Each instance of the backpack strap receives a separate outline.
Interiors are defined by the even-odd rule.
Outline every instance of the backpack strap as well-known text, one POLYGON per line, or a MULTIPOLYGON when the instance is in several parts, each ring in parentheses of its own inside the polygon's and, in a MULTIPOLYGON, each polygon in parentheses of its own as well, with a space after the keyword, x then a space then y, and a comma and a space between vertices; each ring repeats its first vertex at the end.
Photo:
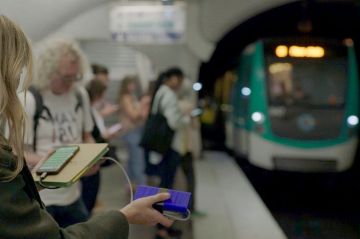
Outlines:
POLYGON ((34 97, 35 101, 35 113, 33 117, 33 151, 36 152, 37 146, 37 129, 39 124, 39 120, 44 109, 43 98, 40 93, 35 87, 31 86, 30 85, 29 90, 34 97))
POLYGON ((24 166, 20 174, 22 175, 25 182, 24 190, 25 192, 31 200, 35 200, 39 203, 40 207, 40 208, 45 209, 45 206, 41 199, 39 194, 35 183, 32 177, 31 173, 28 168, 25 161, 24 166))
MULTIPOLYGON (((164 97, 166 93, 166 92, 162 93, 158 98, 156 103, 155 105, 155 100, 153 101, 151 106, 151 110, 150 114, 152 113, 153 109, 157 108, 155 109, 157 110, 153 113, 158 114, 159 114, 163 113, 161 109, 161 104, 162 100, 164 97)), ((156 93, 155 96, 156 98, 156 93)))
POLYGON ((39 123, 40 118, 47 119, 41 115, 45 111, 47 114, 49 119, 53 122, 53 118, 49 109, 49 108, 44 105, 43 98, 41 94, 38 89, 37 90, 34 86, 30 86, 29 88, 29 92, 34 96, 35 102, 35 112, 33 118, 33 151, 36 152, 37 150, 37 131, 39 124, 39 123))
MULTIPOLYGON (((75 109, 75 113, 76 113, 80 110, 78 109, 82 109, 83 118, 82 121, 82 131, 84 134, 85 130, 85 118, 86 116, 84 106, 83 100, 84 102, 83 96, 80 89, 78 88, 76 88, 75 91, 76 102, 75 109)), ((90 115, 91 113, 91 109, 89 109, 90 111, 90 115)))
POLYGON ((79 89, 76 89, 75 94, 77 102, 76 106, 75 107, 75 111, 76 113, 79 109, 83 107, 83 99, 81 93, 79 89))

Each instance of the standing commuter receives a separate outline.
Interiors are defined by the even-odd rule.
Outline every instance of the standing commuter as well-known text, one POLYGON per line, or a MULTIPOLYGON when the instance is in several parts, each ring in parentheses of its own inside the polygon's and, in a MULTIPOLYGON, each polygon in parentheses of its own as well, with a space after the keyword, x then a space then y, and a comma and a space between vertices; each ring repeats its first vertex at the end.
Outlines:
POLYGON ((105 66, 98 64, 93 64, 91 65, 93 76, 94 74, 94 79, 95 79, 102 81, 107 87, 110 81, 109 74, 109 70, 105 66))
POLYGON ((143 149, 139 145, 143 130, 144 116, 142 104, 136 95, 138 78, 135 76, 127 76, 122 80, 119 92, 120 115, 120 119, 125 131, 123 138, 128 152, 128 168, 129 176, 135 187, 138 185, 145 184, 146 180, 145 175, 145 162, 143 149))
MULTIPOLYGON (((108 68, 102 65, 98 64, 92 64, 92 70, 94 79, 99 80, 107 87, 109 87, 110 81, 108 68)), ((119 106, 110 102, 109 102, 104 98, 103 97, 102 101, 97 103, 96 107, 102 118, 106 118, 119 110, 119 106)))
MULTIPOLYGON (((87 94, 83 92, 83 87, 79 87, 85 67, 83 55, 78 45, 73 41, 62 39, 51 39, 44 42, 37 58, 36 73, 32 90, 26 94, 26 105, 27 119, 26 142, 27 146, 26 157, 30 166, 36 164, 43 156, 56 147, 71 144, 94 142, 91 133, 93 126, 90 111, 90 104, 87 94)), ((46 206, 48 211, 54 218, 60 226, 65 227, 72 224, 87 221, 89 214, 81 198, 80 183, 76 183, 70 187, 51 190, 47 189, 41 191, 40 195, 46 206)))
POLYGON ((183 130, 190 124, 191 120, 190 116, 191 108, 182 111, 180 107, 180 102, 177 95, 177 92, 180 88, 183 82, 184 74, 179 68, 174 67, 167 70, 163 76, 161 85, 155 92, 152 102, 151 113, 154 114, 158 111, 166 118, 168 124, 175 132, 170 149, 162 156, 162 160, 158 166, 161 180, 160 187, 168 188, 172 188, 175 177, 176 169, 180 162, 180 153, 182 150, 184 144, 181 135, 183 130))
MULTIPOLYGON (((177 93, 183 83, 184 75, 181 69, 175 67, 169 69, 158 78, 158 89, 156 89, 152 102, 151 113, 152 114, 160 113, 165 117, 169 127, 175 131, 175 132, 170 149, 161 156, 161 160, 156 167, 157 173, 160 177, 160 188, 173 188, 176 171, 181 161, 181 157, 180 153, 183 147, 183 142, 181 130, 185 128, 189 125, 191 120, 190 116, 191 108, 187 109, 182 113, 177 93)), ((178 230, 164 227, 160 225, 158 225, 157 239, 167 238, 169 236, 177 236, 182 233, 178 230)), ((154 152, 145 153, 153 158, 154 152)))
MULTIPOLYGON (((111 132, 106 128, 104 120, 98 110, 96 106, 101 103, 105 95, 107 89, 107 85, 102 81, 97 79, 93 79, 87 83, 86 88, 89 95, 91 106, 91 117, 93 121, 94 125, 92 132, 92 136, 96 143, 109 143, 109 140, 119 134, 120 128, 118 130, 111 132)), ((99 202, 97 202, 97 195, 99 190, 100 184, 100 172, 97 172, 93 175, 81 178, 82 186, 82 198, 88 211, 91 213, 95 206, 95 204, 99 205, 99 202)), ((117 159, 116 154, 116 148, 110 145, 109 146, 109 150, 105 156, 110 157, 117 159)))

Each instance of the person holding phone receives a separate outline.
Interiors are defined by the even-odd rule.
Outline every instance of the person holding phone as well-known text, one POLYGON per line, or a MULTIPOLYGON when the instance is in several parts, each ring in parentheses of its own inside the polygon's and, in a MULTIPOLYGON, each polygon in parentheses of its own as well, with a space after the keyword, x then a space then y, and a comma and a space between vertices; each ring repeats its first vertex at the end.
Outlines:
MULTIPOLYGON (((101 81, 105 86, 109 86, 110 81, 109 72, 108 68, 106 66, 99 64, 92 64, 91 66, 94 79, 101 81)), ((103 100, 97 104, 96 107, 101 117, 106 118, 119 110, 119 106, 110 102, 105 99, 101 99, 103 100)))
POLYGON ((122 129, 122 124, 118 123, 108 128, 105 125, 104 119, 101 114, 98 110, 99 106, 104 100, 107 89, 107 85, 102 81, 95 78, 91 80, 86 84, 86 89, 89 95, 91 107, 92 116, 95 127, 97 127, 97 132, 94 132, 95 128, 94 127, 92 135, 96 142, 104 142, 109 140, 119 135, 119 134, 122 129))
POLYGON ((128 163, 127 167, 129 175, 133 185, 131 186, 135 189, 137 185, 142 185, 146 183, 145 170, 145 162, 143 149, 139 145, 142 133, 143 132, 144 116, 143 112, 144 108, 136 93, 137 91, 137 83, 139 80, 137 76, 133 75, 131 75, 124 77, 119 88, 118 97, 120 108, 120 120, 124 126, 124 133, 123 137, 128 154, 128 163))
POLYGON ((13 239, 37 239, 41 238, 52 239, 95 239, 105 238, 124 239, 128 238, 129 224, 135 224, 154 225, 158 222, 169 227, 173 222, 151 207, 154 203, 166 200, 171 196, 166 193, 158 194, 154 196, 136 200, 119 210, 115 210, 100 214, 86 222, 61 229, 47 211, 40 197, 24 158, 24 134, 26 116, 17 92, 21 90, 26 90, 31 81, 32 73, 32 57, 31 48, 26 36, 18 26, 5 16, 0 15, 0 113, 0 233, 0 238, 13 239), (5 138, 5 125, 8 125, 9 137, 5 138))
MULTIPOLYGON (((49 38, 40 43, 36 60, 36 75, 29 91, 22 98, 26 113, 27 118, 26 122, 25 139, 26 148, 25 155, 30 167, 36 165, 42 157, 55 148, 71 144, 88 143, 94 142, 91 132, 93 128, 93 122, 91 118, 91 110, 89 98, 82 84, 82 76, 84 72, 86 60, 83 53, 77 43, 71 39, 49 38)), ((65 227, 80 222, 86 221, 89 217, 89 213, 81 197, 81 185, 79 181, 68 187, 56 189, 45 189, 40 192, 41 197, 48 211, 54 218, 59 225, 65 227)))
MULTIPOLYGON (((192 107, 188 107, 182 111, 180 107, 180 102, 177 94, 181 88, 184 78, 184 73, 179 67, 171 67, 159 76, 157 80, 151 104, 150 114, 155 114, 160 113, 165 117, 169 127, 175 132, 171 143, 171 147, 162 155, 146 150, 145 153, 146 163, 147 161, 146 171, 148 175, 158 175, 160 178, 159 188, 173 188, 177 168, 180 164, 181 160, 181 154, 184 144, 182 138, 182 130, 186 128, 191 122, 191 115, 192 107), (151 157, 155 158, 160 158, 160 162, 155 165, 151 162, 151 157)), ((181 235, 182 231, 172 228, 168 228, 158 225, 158 230, 156 234, 156 239, 161 239, 171 237, 177 237, 181 235)))
MULTIPOLYGON (((110 128, 106 128, 104 120, 99 111, 97 106, 102 103, 107 89, 107 85, 101 80, 95 78, 88 82, 86 86, 86 89, 89 95, 91 107, 91 114, 94 124, 92 135, 96 143, 109 143, 110 139, 117 136, 120 132, 122 128, 122 124, 115 124, 110 128)), ((82 190, 81 195, 87 210, 91 213, 97 203, 97 197, 100 185, 101 176, 99 171, 94 174, 86 177, 81 177, 82 186, 82 190)), ((116 150, 115 146, 109 145, 109 150, 106 156, 111 157, 117 160, 116 154, 116 150)))

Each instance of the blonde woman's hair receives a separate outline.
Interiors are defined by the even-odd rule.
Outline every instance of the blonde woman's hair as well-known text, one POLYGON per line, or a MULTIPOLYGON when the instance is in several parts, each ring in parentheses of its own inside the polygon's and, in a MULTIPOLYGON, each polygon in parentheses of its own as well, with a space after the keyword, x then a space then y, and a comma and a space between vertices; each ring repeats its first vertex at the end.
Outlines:
POLYGON ((17 94, 20 81, 20 76, 26 72, 22 87, 26 90, 29 85, 32 77, 32 53, 30 44, 22 29, 5 16, 0 15, 0 125, 7 123, 10 133, 8 142, 5 142, 4 132, 0 130, 0 144, 9 144, 13 149, 17 157, 13 157, 16 161, 16 170, 10 175, 3 173, 0 167, 0 182, 10 181, 15 178, 18 173, 22 170, 24 163, 24 135, 26 115, 17 94), (24 68, 25 72, 22 72, 24 68))
POLYGON ((57 71, 59 67, 59 63, 62 57, 70 55, 75 57, 80 63, 80 67, 79 74, 83 75, 86 71, 88 67, 87 61, 84 55, 77 42, 71 39, 55 38, 49 38, 39 44, 39 47, 36 52, 36 60, 35 69, 36 77, 34 77, 33 85, 40 90, 44 90, 49 89, 50 84, 50 80, 53 74, 57 71))

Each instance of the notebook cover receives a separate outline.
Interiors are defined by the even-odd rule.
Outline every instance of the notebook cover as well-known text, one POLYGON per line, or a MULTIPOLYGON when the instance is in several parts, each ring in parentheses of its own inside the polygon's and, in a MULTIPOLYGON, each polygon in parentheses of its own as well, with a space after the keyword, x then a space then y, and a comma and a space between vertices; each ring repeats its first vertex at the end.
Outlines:
MULTIPOLYGON (((66 187, 71 185, 80 179, 81 176, 90 168, 97 163, 108 150, 108 144, 105 143, 101 144, 76 144, 79 146, 79 150, 76 154, 57 175, 48 175, 43 181, 44 184, 48 186, 53 186, 66 187)), ((32 174, 35 182, 39 182, 39 176, 34 171, 32 174)))

